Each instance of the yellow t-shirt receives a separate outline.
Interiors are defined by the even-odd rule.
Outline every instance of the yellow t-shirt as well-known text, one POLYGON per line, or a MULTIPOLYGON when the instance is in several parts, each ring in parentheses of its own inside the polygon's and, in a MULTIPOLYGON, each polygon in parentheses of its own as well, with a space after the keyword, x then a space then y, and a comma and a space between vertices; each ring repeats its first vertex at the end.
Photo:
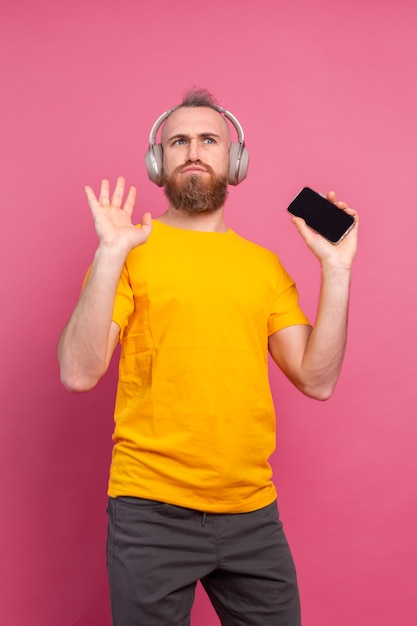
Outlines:
POLYGON ((119 381, 115 411, 114 445, 108 492, 110 496, 128 495, 158 500, 207 512, 232 513, 252 511, 271 503, 276 496, 268 460, 275 447, 275 416, 268 378, 268 336, 289 325, 309 323, 298 305, 298 296, 293 282, 273 253, 241 237, 231 230, 224 233, 203 232, 174 228, 154 220, 152 233, 147 243, 133 250, 128 256, 116 295, 113 318, 120 327, 121 349, 119 381))

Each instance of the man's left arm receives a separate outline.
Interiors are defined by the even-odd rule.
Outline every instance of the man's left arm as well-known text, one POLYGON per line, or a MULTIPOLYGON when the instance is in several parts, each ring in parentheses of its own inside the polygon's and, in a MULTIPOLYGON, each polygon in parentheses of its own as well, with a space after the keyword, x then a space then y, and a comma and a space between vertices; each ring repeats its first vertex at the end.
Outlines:
POLYGON ((310 229, 301 218, 293 217, 292 220, 306 243, 321 263, 321 286, 318 310, 314 327, 299 325, 291 326, 278 331, 269 337, 269 350, 276 363, 300 391, 311 397, 322 400, 328 399, 334 390, 342 365, 346 345, 349 292, 352 266, 357 247, 358 215, 343 202, 337 202, 334 192, 329 192, 328 199, 355 218, 355 226, 339 244, 334 245, 310 229))

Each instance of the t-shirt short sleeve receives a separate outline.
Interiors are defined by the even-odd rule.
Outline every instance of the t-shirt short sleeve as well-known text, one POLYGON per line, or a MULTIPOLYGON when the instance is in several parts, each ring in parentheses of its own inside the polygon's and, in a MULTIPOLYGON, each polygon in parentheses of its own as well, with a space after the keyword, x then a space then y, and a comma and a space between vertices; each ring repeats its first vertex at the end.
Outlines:
POLYGON ((301 324, 307 325, 311 324, 299 305, 299 295, 295 283, 281 264, 278 258, 276 258, 276 281, 275 294, 271 311, 268 323, 268 337, 277 331, 286 327, 301 324))

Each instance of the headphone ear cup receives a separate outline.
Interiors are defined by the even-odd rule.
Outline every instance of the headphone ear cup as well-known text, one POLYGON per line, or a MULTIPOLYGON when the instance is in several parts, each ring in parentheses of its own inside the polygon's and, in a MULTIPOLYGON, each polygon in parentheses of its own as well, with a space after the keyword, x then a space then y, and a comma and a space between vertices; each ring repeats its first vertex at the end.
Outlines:
POLYGON ((249 160, 249 153, 248 148, 244 147, 241 154, 240 161, 239 171, 237 184, 238 184, 243 181, 246 177, 248 172, 249 160))
POLYGON ((232 185, 237 185, 245 179, 247 175, 249 160, 249 153, 246 147, 237 142, 231 142, 229 150, 229 183, 232 185))
POLYGON ((155 144, 152 146, 150 146, 145 156, 145 164, 149 179, 158 186, 162 186, 162 144, 155 144))

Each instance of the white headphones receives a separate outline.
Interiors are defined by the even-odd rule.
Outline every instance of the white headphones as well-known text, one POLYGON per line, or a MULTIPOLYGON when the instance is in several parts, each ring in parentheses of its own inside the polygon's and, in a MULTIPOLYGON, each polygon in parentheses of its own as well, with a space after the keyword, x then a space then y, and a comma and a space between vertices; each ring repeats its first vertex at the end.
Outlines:
MULTIPOLYGON (((237 118, 228 111, 215 105, 210 105, 210 107, 216 110, 231 122, 236 130, 238 135, 238 141, 230 143, 229 152, 229 175, 228 182, 232 185, 237 185, 244 180, 247 174, 249 159, 249 152, 245 146, 243 129, 237 118)), ((163 186, 162 174, 163 152, 162 144, 156 142, 156 137, 158 130, 165 120, 177 109, 184 105, 177 105, 162 114, 155 122, 150 132, 149 143, 149 148, 145 155, 145 162, 148 175, 150 180, 159 186, 163 186)))

